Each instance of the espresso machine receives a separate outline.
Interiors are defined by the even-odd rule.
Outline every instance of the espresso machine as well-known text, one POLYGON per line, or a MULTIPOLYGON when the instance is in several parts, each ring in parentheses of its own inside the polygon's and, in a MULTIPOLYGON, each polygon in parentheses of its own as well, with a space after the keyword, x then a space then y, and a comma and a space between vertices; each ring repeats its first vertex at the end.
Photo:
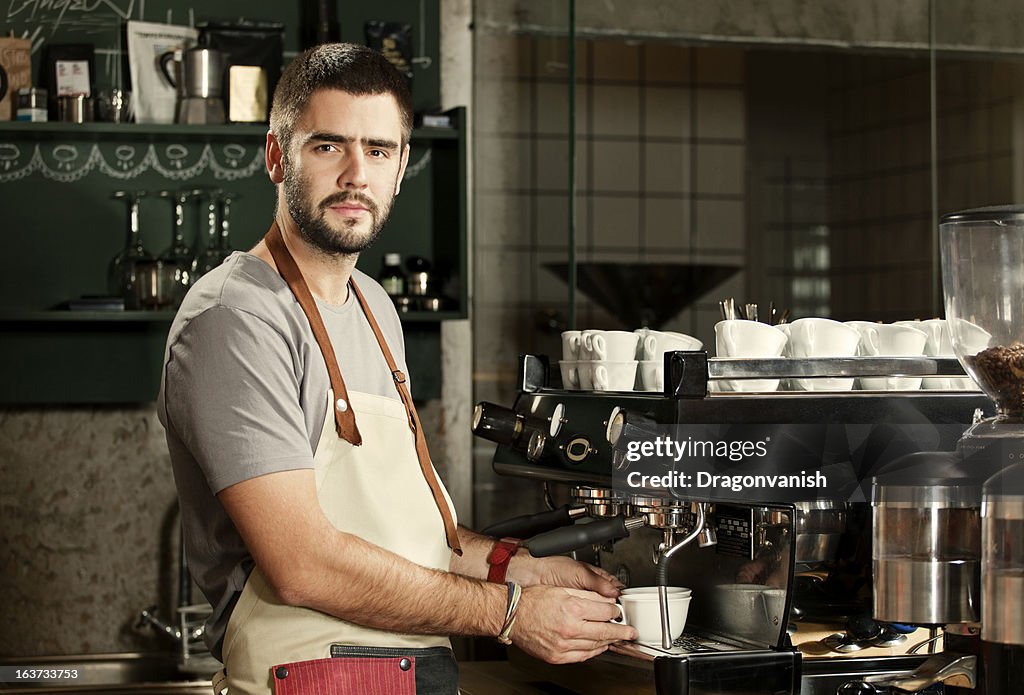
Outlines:
MULTIPOLYGON (((519 394, 512 408, 480 402, 473 417, 474 434, 498 443, 492 464, 497 472, 543 482, 548 511, 503 522, 483 531, 491 535, 524 538, 531 553, 540 556, 571 552, 608 570, 629 586, 683 586, 693 590, 683 636, 669 643, 617 643, 605 654, 582 664, 549 666, 512 650, 509 660, 540 678, 586 693, 729 694, 834 693, 863 685, 868 678, 915 674, 932 656, 908 651, 914 646, 934 648, 929 629, 873 617, 870 485, 875 474, 923 451, 952 451, 971 423, 994 410, 981 393, 968 391, 747 393, 709 390, 709 383, 722 379, 841 377, 875 375, 938 377, 964 374, 957 360, 937 358, 714 359, 701 352, 666 352, 663 393, 569 391, 552 382, 547 358, 529 355, 520 358, 519 394), (676 442, 714 442, 752 456, 650 457, 642 462, 633 453, 667 436, 676 442), (821 474, 828 488, 726 487, 722 483, 767 471, 807 481, 821 474), (766 454, 756 462, 759 442, 766 454)), ((940 688, 948 670, 917 691, 940 688)))
POLYGON ((940 232, 946 315, 956 358, 709 359, 703 352, 666 352, 662 393, 577 391, 559 387, 544 356, 521 357, 518 396, 512 408, 478 403, 473 421, 474 434, 498 443, 492 464, 497 472, 541 481, 548 511, 494 525, 485 533, 522 538, 537 556, 569 552, 607 569, 629 586, 657 585, 663 602, 668 587, 689 587, 693 594, 683 636, 671 642, 666 607, 662 611, 663 640, 659 643, 621 643, 584 664, 551 667, 512 650, 509 660, 530 673, 569 689, 585 693, 874 695, 884 693, 1006 695, 1024 690, 1024 208, 1004 207, 964 211, 943 217, 940 232), (967 372, 984 391, 727 392, 708 388, 715 380, 885 376, 936 378, 967 372), (757 486, 758 475, 770 480, 793 479, 796 486, 757 486), (799 485, 820 478, 826 485, 799 485), (697 454, 696 444, 713 444, 697 454))

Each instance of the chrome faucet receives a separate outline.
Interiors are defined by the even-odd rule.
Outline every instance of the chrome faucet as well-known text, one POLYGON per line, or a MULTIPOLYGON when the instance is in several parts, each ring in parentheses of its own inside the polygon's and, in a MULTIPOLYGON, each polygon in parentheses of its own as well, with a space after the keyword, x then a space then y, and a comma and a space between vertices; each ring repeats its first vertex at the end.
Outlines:
POLYGON ((200 670, 205 670, 207 665, 199 658, 209 653, 202 641, 205 634, 205 617, 209 615, 209 607, 205 605, 198 606, 192 604, 192 582, 185 553, 183 533, 179 525, 178 584, 177 611, 179 623, 177 627, 162 620, 157 614, 157 605, 150 606, 140 612, 135 628, 151 627, 156 631, 169 637, 176 644, 180 659, 178 667, 186 671, 192 668, 191 664, 196 664, 200 670))

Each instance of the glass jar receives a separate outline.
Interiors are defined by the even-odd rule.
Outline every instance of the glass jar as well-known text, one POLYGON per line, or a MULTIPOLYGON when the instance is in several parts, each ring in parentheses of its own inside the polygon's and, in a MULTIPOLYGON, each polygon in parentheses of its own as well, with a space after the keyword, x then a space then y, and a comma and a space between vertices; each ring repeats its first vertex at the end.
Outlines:
POLYGON ((981 486, 985 476, 978 477, 956 452, 918 452, 894 461, 872 480, 872 544, 875 618, 884 621, 914 624, 942 624, 977 622, 980 618, 981 486))
POLYGON ((382 267, 378 279, 387 294, 393 297, 401 296, 405 294, 406 286, 406 276, 402 269, 401 260, 401 255, 397 253, 388 253, 383 256, 382 267))
POLYGON ((991 478, 984 485, 982 538, 983 546, 983 598, 982 637, 984 641, 1024 646, 1024 463, 1016 463, 991 478))

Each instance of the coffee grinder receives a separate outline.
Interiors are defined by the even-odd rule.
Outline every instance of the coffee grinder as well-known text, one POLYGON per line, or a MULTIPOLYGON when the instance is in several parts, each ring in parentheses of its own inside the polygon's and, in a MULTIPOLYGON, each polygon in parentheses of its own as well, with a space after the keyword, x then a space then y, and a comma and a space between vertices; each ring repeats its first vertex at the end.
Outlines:
POLYGON ((999 470, 984 483, 981 506, 981 645, 983 660, 982 683, 988 695, 1020 692, 1024 679, 1024 461, 1024 206, 1002 206, 969 210, 944 216, 939 226, 946 314, 956 355, 968 373, 995 403, 997 415, 974 424, 958 445, 965 462, 981 470, 992 467, 999 470))
POLYGON ((1001 695, 1020 692, 1024 667, 1024 463, 1024 366, 1024 207, 990 207, 954 213, 941 218, 940 237, 946 317, 954 352, 966 371, 994 402, 997 415, 981 419, 980 412, 952 452, 919 452, 895 462, 872 479, 874 610, 875 619, 943 629, 944 650, 909 676, 865 680, 884 693, 890 688, 913 692, 936 682, 978 694, 1001 695))

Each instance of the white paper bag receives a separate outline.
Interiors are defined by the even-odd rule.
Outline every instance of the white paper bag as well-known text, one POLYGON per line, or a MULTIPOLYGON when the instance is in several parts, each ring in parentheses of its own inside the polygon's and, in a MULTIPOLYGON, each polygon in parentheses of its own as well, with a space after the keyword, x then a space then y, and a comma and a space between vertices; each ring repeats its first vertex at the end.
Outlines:
POLYGON ((134 110, 137 123, 174 123, 177 95, 176 89, 166 78, 160 68, 160 58, 165 52, 192 47, 198 40, 198 30, 188 27, 165 24, 135 21, 127 21, 127 39, 130 74, 135 105, 134 110))

